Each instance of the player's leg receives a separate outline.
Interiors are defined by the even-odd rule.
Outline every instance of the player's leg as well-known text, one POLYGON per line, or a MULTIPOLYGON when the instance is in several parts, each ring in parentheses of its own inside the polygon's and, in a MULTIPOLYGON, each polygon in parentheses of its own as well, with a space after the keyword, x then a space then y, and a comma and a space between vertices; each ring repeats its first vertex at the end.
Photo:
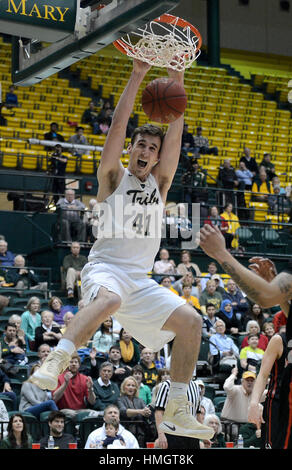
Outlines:
POLYGON ((214 431, 210 428, 199 423, 194 416, 190 408, 187 398, 187 391, 198 357, 201 341, 201 335, 202 323, 201 316, 189 304, 185 304, 174 311, 163 326, 163 330, 173 331, 176 335, 174 340, 171 357, 171 384, 168 403, 165 412, 163 421, 160 426, 160 429, 167 433, 187 436, 202 439, 209 439, 213 437, 214 431))
POLYGON ((117 294, 110 292, 105 288, 101 287, 95 300, 79 311, 72 320, 55 350, 50 353, 40 368, 28 379, 43 389, 53 390, 57 387, 58 375, 64 371, 68 365, 72 354, 77 349, 88 340, 90 339, 105 319, 119 308, 121 300, 117 294))

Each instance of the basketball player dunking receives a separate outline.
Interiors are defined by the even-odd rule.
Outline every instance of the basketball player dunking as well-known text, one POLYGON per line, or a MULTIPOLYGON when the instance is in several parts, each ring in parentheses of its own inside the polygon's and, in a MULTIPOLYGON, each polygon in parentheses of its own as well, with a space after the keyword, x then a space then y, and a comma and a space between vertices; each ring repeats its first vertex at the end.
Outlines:
MULTIPOLYGON (((286 362, 282 375, 279 396, 278 423, 275 419, 275 428, 273 435, 277 434, 277 426, 281 427, 281 433, 278 432, 278 437, 275 441, 275 448, 292 448, 292 262, 291 257, 283 271, 276 275, 272 276, 272 280, 269 282, 255 272, 244 267, 226 250, 225 241, 220 231, 215 227, 205 225, 200 231, 198 235, 198 242, 207 255, 216 260, 220 263, 225 273, 229 274, 232 278, 251 300, 266 308, 272 307, 276 305, 280 305, 282 310, 287 317, 286 332, 286 341, 287 345, 286 362)), ((261 423, 261 414, 258 406, 252 406, 249 415, 249 420, 257 425, 261 423)), ((257 396, 255 401, 256 405, 259 403, 259 390, 263 391, 263 384, 258 389, 257 396)), ((282 354, 273 353, 274 361, 282 354)), ((270 265, 266 264, 266 269, 270 269, 270 265)), ((272 364, 268 367, 271 371, 272 364)))
MULTIPOLYGON (((163 289, 146 275, 151 270, 160 245, 162 212, 179 161, 184 115, 170 124, 165 136, 157 126, 147 125, 137 128, 127 149, 130 157, 128 168, 124 168, 120 160, 125 140, 127 124, 132 112, 138 89, 151 66, 134 59, 132 73, 116 107, 104 147, 97 175, 99 185, 97 199, 101 207, 98 238, 91 250, 87 263, 82 272, 82 297, 86 306, 77 313, 54 351, 50 354, 41 367, 30 379, 43 389, 54 389, 57 385, 57 376, 65 370, 74 351, 86 341, 90 339, 108 315, 114 314, 123 327, 144 346, 159 351, 166 343, 174 338, 171 366, 171 385, 168 403, 160 429, 167 433, 210 440, 215 431, 198 422, 190 411, 187 396, 188 385, 192 377, 200 346, 201 336, 201 317, 190 305, 167 289, 163 289)), ((169 77, 183 84, 183 72, 168 70, 169 77)))

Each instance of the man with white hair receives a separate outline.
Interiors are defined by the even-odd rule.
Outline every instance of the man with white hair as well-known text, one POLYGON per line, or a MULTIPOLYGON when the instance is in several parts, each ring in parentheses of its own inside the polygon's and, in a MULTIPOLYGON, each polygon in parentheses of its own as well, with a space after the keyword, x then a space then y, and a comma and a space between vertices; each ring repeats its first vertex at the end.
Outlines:
POLYGON ((88 205, 89 207, 84 214, 83 222, 86 224, 86 240, 92 243, 94 243, 96 237, 94 236, 93 229, 94 225, 97 220, 94 213, 94 208, 97 204, 97 200, 93 198, 91 200, 90 198, 88 205))

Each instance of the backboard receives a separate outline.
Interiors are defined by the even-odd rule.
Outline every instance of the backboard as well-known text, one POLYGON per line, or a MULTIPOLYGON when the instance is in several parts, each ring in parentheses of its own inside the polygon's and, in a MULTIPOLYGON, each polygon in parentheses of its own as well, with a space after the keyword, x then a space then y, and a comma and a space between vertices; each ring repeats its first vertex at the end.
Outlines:
POLYGON ((101 5, 99 0, 66 0, 66 4, 58 0, 50 0, 50 4, 45 0, 0 0, 0 32, 8 33, 13 35, 12 57, 12 82, 16 85, 31 86, 56 73, 78 61, 95 53, 123 35, 144 25, 153 19, 171 10, 179 4, 179 0, 102 0, 105 5, 101 5))

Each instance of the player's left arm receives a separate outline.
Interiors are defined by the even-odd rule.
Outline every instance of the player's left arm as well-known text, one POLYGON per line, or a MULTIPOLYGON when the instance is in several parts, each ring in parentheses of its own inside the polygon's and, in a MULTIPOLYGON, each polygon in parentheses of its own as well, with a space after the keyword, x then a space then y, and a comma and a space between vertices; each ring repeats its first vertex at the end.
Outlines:
MULTIPOLYGON (((178 118, 178 119, 171 123, 170 123, 162 144, 159 156, 159 162, 154 168, 152 172, 158 184, 161 196, 164 202, 166 201, 167 193, 172 183, 178 164, 180 156, 184 118, 184 114, 178 118)), ((169 77, 177 81, 183 85, 184 81, 184 72, 178 72, 168 68, 168 73, 169 77)))

